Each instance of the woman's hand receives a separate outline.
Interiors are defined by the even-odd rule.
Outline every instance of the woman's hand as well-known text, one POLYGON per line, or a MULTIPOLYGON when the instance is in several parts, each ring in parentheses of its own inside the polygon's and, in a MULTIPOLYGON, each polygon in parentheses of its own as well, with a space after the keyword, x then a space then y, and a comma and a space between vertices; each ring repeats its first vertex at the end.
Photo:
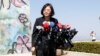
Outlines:
POLYGON ((34 52, 35 51, 35 47, 32 47, 31 51, 34 52))

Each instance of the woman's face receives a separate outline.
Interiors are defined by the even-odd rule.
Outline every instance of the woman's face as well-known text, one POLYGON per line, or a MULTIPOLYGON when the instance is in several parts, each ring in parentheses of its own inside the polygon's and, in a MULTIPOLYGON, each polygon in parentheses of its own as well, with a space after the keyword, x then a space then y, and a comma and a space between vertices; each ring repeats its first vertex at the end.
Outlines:
POLYGON ((44 9, 43 13, 45 17, 50 16, 51 12, 51 10, 50 6, 48 6, 44 9))

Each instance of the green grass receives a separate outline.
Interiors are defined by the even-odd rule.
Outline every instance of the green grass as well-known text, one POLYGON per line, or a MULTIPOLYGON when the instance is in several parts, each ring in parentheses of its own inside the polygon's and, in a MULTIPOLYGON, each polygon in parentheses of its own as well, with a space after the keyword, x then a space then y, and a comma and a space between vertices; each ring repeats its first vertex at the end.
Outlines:
POLYGON ((76 42, 78 43, 74 43, 74 47, 73 48, 72 47, 70 51, 76 51, 81 52, 94 53, 100 54, 100 42, 76 42))

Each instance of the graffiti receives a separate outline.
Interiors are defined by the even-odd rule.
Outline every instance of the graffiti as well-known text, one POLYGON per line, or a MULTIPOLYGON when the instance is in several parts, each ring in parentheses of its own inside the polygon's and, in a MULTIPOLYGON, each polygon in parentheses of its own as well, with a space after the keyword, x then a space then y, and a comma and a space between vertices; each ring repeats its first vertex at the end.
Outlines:
POLYGON ((27 14, 22 13, 20 14, 19 14, 18 18, 21 23, 25 26, 27 26, 24 24, 28 22, 28 19, 26 15, 27 14))
POLYGON ((3 8, 10 9, 12 3, 15 7, 17 7, 21 8, 23 6, 28 4, 23 0, 0 0, 0 9, 3 8))
POLYGON ((30 52, 31 44, 31 30, 32 32, 31 28, 31 24, 30 20, 31 20, 29 17, 30 13, 29 15, 29 9, 30 9, 28 5, 29 5, 29 0, 0 0, 0 27, 1 25, 0 30, 0 55, 3 54, 7 54, 12 53, 10 54, 17 53, 21 53, 30 52))
POLYGON ((15 53, 21 53, 30 52, 31 50, 31 43, 29 41, 29 37, 26 35, 22 36, 24 37, 18 36, 18 37, 16 42, 13 42, 12 47, 13 48, 8 50, 8 55, 10 53, 14 54, 15 53))
POLYGON ((31 24, 28 19, 26 15, 27 14, 21 13, 20 13, 18 17, 19 21, 25 26, 30 28, 31 30, 31 24))
POLYGON ((11 3, 10 2, 12 1, 8 0, 0 0, 0 8, 3 7, 4 8, 5 6, 8 10, 10 7, 11 3), (6 2, 7 2, 7 3, 6 4, 6 2))
POLYGON ((12 0, 12 4, 17 7, 20 7, 24 5, 27 5, 25 1, 23 0, 12 0))

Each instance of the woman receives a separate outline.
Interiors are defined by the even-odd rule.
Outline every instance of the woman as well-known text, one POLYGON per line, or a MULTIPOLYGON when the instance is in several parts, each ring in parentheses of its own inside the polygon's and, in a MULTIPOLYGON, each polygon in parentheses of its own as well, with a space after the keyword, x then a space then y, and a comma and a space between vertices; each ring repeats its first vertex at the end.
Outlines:
POLYGON ((42 37, 41 36, 42 40, 41 42, 42 42, 39 46, 35 45, 36 36, 35 38, 34 34, 35 35, 36 26, 41 25, 42 25, 44 21, 51 21, 55 23, 56 25, 58 23, 57 19, 53 18, 54 13, 55 15, 53 7, 50 3, 48 3, 44 5, 41 11, 42 17, 36 19, 33 30, 32 39, 32 49, 34 49, 36 50, 36 56, 56 56, 56 50, 55 45, 53 39, 51 42, 50 40, 48 45, 48 43, 49 42, 45 40, 47 37, 48 36, 42 37), (45 41, 45 45, 44 43, 45 41), (43 44, 44 44, 44 45, 43 46, 43 44), (46 48, 46 46, 47 46, 47 47, 46 48), (35 47, 36 48, 34 48, 34 47, 35 47))

